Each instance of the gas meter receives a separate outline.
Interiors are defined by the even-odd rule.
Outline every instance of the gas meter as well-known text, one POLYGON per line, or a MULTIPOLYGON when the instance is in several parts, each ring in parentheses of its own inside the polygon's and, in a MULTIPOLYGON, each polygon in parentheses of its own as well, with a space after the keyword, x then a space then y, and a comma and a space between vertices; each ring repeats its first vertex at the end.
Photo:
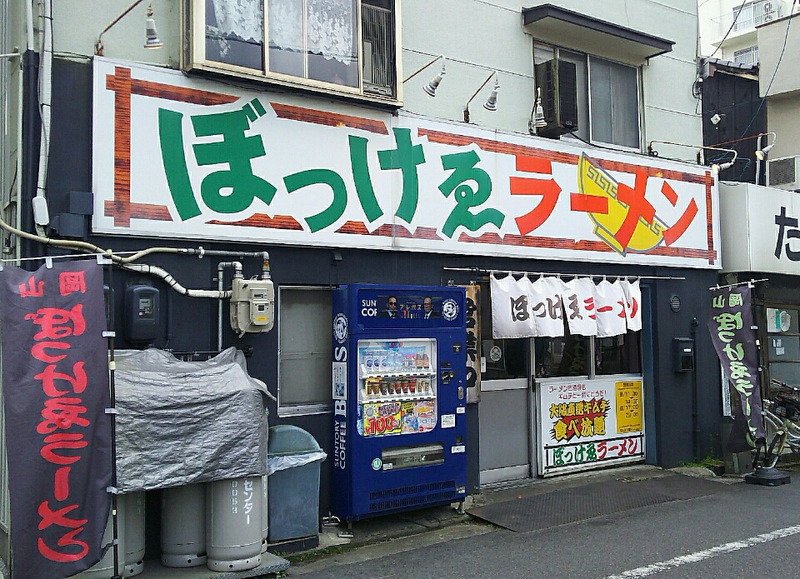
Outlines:
POLYGON ((246 333, 268 332, 272 329, 274 322, 274 287, 271 279, 255 279, 233 278, 230 302, 230 322, 232 328, 240 337, 246 333))

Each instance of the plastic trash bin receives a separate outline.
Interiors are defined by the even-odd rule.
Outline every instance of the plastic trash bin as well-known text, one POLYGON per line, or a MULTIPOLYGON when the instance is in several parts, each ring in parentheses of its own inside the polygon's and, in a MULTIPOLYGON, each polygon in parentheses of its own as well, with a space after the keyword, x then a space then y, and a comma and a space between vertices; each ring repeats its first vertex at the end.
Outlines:
POLYGON ((278 425, 269 428, 268 459, 269 472, 268 495, 268 516, 269 520, 268 539, 271 543, 319 535, 319 504, 320 464, 327 456, 313 437, 303 429, 290 425, 278 425))

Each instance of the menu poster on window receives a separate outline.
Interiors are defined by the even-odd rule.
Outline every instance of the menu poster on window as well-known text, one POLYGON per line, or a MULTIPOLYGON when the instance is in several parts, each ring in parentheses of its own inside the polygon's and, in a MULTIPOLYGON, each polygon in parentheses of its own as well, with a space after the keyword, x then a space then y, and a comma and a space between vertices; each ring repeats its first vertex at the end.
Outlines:
POLYGON ((643 431, 642 410, 642 386, 641 381, 622 381, 616 383, 616 397, 615 395, 617 418, 617 433, 621 434, 623 433, 643 431))
POLYGON ((639 376, 622 379, 617 375, 589 380, 585 378, 571 377, 543 380, 537 387, 539 415, 539 474, 544 476, 565 472, 591 469, 616 463, 639 461, 645 457, 645 436, 643 420, 642 380, 639 376))

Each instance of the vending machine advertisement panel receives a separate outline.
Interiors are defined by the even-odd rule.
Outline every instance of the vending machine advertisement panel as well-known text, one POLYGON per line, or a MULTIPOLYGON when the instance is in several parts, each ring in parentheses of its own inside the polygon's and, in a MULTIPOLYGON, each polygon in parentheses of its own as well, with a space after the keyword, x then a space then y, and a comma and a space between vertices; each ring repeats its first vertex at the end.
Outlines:
POLYGON ((333 303, 333 382, 332 386, 334 442, 332 488, 334 514, 348 521, 395 512, 463 501, 466 494, 466 337, 465 292, 464 288, 431 286, 391 286, 355 284, 335 289, 333 303))

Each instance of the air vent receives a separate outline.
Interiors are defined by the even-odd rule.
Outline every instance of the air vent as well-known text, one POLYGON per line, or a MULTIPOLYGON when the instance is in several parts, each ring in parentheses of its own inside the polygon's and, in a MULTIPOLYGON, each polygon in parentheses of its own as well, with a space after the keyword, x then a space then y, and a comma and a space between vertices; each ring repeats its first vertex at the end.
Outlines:
POLYGON ((450 500, 460 500, 457 493, 455 481, 450 480, 395 488, 381 491, 371 492, 369 509, 371 513, 384 512, 434 504, 450 500))
POLYGON ((768 186, 790 190, 796 190, 800 189, 800 157, 796 156, 776 159, 772 159, 767 162, 767 182, 768 186))

